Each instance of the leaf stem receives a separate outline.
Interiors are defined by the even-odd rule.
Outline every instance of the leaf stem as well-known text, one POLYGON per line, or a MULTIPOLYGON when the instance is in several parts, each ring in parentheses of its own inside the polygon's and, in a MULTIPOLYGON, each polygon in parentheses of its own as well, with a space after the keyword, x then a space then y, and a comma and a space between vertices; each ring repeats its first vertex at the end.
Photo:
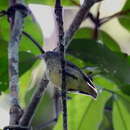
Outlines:
POLYGON ((45 52, 38 42, 28 33, 24 31, 22 32, 23 34, 24 35, 33 42, 38 49, 39 49, 42 54, 46 53, 45 52))

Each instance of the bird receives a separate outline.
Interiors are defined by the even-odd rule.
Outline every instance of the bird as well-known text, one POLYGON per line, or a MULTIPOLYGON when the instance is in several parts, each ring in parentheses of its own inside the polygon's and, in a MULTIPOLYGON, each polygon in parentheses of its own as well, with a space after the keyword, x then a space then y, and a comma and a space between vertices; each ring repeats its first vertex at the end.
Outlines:
MULTIPOLYGON (((61 90, 62 82, 62 74, 61 61, 61 57, 59 52, 60 52, 58 47, 57 47, 51 51, 47 51, 45 52, 42 48, 29 34, 24 32, 23 34, 29 38, 40 50, 42 54, 38 56, 42 61, 41 63, 43 67, 41 68, 44 70, 39 73, 41 75, 43 74, 41 72, 45 73, 50 83, 51 82, 57 89, 58 87, 60 91, 61 90)), ((88 95, 94 98, 98 97, 97 96, 97 92, 96 88, 87 74, 86 74, 77 66, 69 61, 65 60, 66 65, 65 66, 66 82, 67 80, 66 85, 67 92, 78 92, 82 94, 88 95)), ((43 76, 38 76, 38 77, 42 77, 43 76)))
MULTIPOLYGON (((33 95, 33 94, 38 86, 41 85, 41 81, 44 77, 48 79, 49 81, 49 83, 44 94, 41 99, 34 117, 33 116, 32 122, 31 124, 33 128, 45 130, 52 130, 53 127, 56 122, 50 122, 53 123, 48 125, 48 126, 45 125, 49 123, 47 121, 54 119, 58 119, 58 116, 62 110, 61 96, 60 93, 62 90, 61 86, 62 84, 62 76, 61 61, 61 57, 59 52, 53 51, 49 51, 38 56, 39 62, 39 64, 35 69, 32 74, 32 79, 28 86, 30 86, 26 94, 25 98, 25 102, 27 105, 30 101, 33 95), (59 98, 57 99, 56 99, 55 100, 54 95, 57 94, 57 90, 59 94, 59 98), (55 101, 57 100, 57 101, 57 105, 55 101)), ((96 88, 87 74, 86 74, 78 67, 74 64, 67 60, 65 60, 66 64, 65 64, 66 84, 67 93, 73 93, 71 92, 82 94, 93 97, 95 99, 97 96, 97 92, 96 88)), ((67 94, 67 98, 69 101, 69 97, 67 94)))
MULTIPOLYGON (((94 98, 98 97, 97 96, 97 91, 95 86, 92 82, 88 75, 83 72, 79 67, 67 60, 65 60, 65 66, 66 82, 66 86, 67 92, 76 92, 90 96, 94 98)), ((57 88, 60 90, 61 90, 62 80, 62 74, 61 61, 61 57, 59 52, 53 51, 49 51, 45 53, 41 55, 40 54, 40 59, 42 60, 46 67, 46 75, 49 81, 50 82, 57 88)))

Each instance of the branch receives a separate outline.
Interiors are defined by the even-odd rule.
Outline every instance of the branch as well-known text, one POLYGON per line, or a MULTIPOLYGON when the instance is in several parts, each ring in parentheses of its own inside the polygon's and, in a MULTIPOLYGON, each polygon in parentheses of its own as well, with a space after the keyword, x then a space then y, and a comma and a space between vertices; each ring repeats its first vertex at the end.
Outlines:
POLYGON ((56 0, 55 7, 55 12, 57 25, 59 38, 59 44, 58 42, 59 47, 61 64, 61 70, 62 74, 61 72, 62 76, 61 74, 62 80, 62 85, 61 83, 62 91, 62 96, 63 112, 63 129, 66 130, 68 129, 67 116, 67 105, 66 98, 67 100, 66 95, 66 90, 67 92, 66 87, 66 77, 65 70, 65 66, 66 62, 65 64, 64 49, 64 45, 63 41, 64 43, 63 39, 64 35, 63 22, 62 11, 61 0, 56 0))
MULTIPOLYGON (((99 20, 100 16, 100 8, 101 4, 100 2, 97 9, 97 13, 96 16, 95 21, 93 21, 95 28, 94 26, 93 38, 94 40, 98 40, 99 30, 99 28, 101 24, 100 23, 100 18, 99 20)), ((91 17, 90 16, 90 18, 91 18, 91 17)))
POLYGON ((45 89, 47 86, 49 81, 45 79, 42 79, 40 84, 36 91, 35 92, 32 98, 32 100, 30 104, 28 106, 20 120, 19 125, 23 127, 26 127, 30 125, 31 121, 32 118, 35 112, 36 108, 39 103, 44 91, 45 91, 45 89))
POLYGON ((43 55, 45 52, 38 42, 28 33, 23 31, 22 33, 35 44, 36 47, 40 50, 43 55))
POLYGON ((77 13, 71 24, 69 28, 65 34, 64 38, 65 50, 67 49, 70 43, 73 36, 80 26, 85 17, 86 16, 87 16, 91 7, 97 2, 102 1, 100 0, 84 0, 84 2, 77 13))
MULTIPOLYGON (((14 125, 18 124, 18 120, 19 120, 21 114, 21 110, 19 106, 18 95, 18 86, 19 70, 19 66, 18 68, 19 60, 18 52, 19 48, 19 43, 21 36, 23 25, 24 18, 21 12, 20 11, 16 11, 15 14, 15 18, 13 19, 11 19, 11 36, 8 48, 8 54, 9 70, 9 84, 11 97, 11 101, 10 116, 10 125, 14 125)), ((10 6, 12 6, 16 4, 17 2, 12 0, 12 1, 10 0, 10 6)), ((23 1, 21 0, 18 1, 22 4, 23 4, 23 1)))
POLYGON ((107 22, 116 17, 120 17, 128 14, 129 12, 130 14, 130 9, 127 10, 118 12, 110 16, 102 18, 101 20, 100 18, 100 24, 103 24, 107 22))

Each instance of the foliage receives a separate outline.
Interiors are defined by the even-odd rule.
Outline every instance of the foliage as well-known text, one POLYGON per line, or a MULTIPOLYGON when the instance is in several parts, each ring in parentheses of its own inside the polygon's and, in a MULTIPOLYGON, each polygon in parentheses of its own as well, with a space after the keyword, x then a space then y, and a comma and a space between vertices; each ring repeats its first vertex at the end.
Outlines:
MULTIPOLYGON (((129 130, 130 128, 129 119, 130 121, 130 90, 130 56, 122 52, 120 47, 118 43, 108 34, 102 30, 98 30, 99 35, 97 40, 94 40, 92 36, 95 29, 91 28, 84 27, 79 29, 75 35, 67 51, 67 59, 69 60, 78 66, 83 68, 83 71, 91 73, 93 81, 96 86, 98 90, 98 96, 96 100, 93 100, 91 97, 78 94, 71 93, 67 94, 72 98, 68 102, 68 116, 69 130, 119 130, 129 130)), ((37 60, 36 56, 40 54, 40 52, 26 37, 22 36, 19 52, 20 56, 20 94, 20 100, 23 107, 25 107, 28 103, 27 98, 32 96, 32 91, 36 86, 36 78, 34 81, 32 80, 33 74, 37 76, 39 75, 36 71, 40 64, 37 60)), ((10 38, 9 29, 9 24, 7 20, 6 16, 0 18, 0 82, 0 92, 8 93, 8 65, 7 54, 8 42, 10 38)), ((43 109, 39 108, 35 115, 33 120, 34 126, 45 121, 50 119, 54 113, 46 113, 47 110, 53 107, 51 102, 50 91, 45 96, 43 109)), ((44 40, 42 36, 41 30, 38 24, 33 21, 31 17, 25 18, 24 30, 27 32, 42 45, 43 45, 44 40)), ((124 28, 130 31, 130 23, 129 25, 130 17, 129 19, 130 14, 128 13, 124 15, 126 17, 118 17, 119 21, 124 28)), ((49 5, 54 6, 54 0, 26 0, 26 4, 35 3, 49 5)), ((60 114, 59 116, 58 123, 52 128, 55 130, 62 130, 62 118, 60 114)), ((0 10, 5 9, 9 6, 7 0, 0 0, 0 10)), ((70 6, 75 5, 72 0, 63 0, 63 5, 70 6)), ((130 1, 127 0, 122 10, 122 11, 130 9, 130 1)), ((79 3, 79 0, 74 0, 78 3, 79 3)), ((47 130, 52 129, 51 127, 47 130)))

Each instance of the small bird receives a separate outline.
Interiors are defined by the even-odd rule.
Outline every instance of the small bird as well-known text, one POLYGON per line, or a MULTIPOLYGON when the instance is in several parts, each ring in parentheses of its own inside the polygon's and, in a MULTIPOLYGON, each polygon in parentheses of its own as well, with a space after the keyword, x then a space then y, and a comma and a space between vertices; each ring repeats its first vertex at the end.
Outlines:
MULTIPOLYGON (((62 88, 60 88, 62 85, 62 77, 61 60, 61 56, 60 56, 58 48, 57 48, 52 51, 45 52, 42 48, 34 39, 32 40, 32 37, 28 35, 30 34, 24 32, 23 34, 26 36, 33 41, 33 42, 40 50, 42 54, 43 55, 37 56, 42 59, 41 65, 43 63, 41 72, 39 74, 38 78, 43 76, 40 76, 45 74, 43 73, 45 73, 48 79, 53 85, 54 86, 60 89, 62 88)), ((81 71, 81 69, 72 63, 66 60, 65 72, 66 76, 66 87, 68 92, 71 91, 78 92, 83 94, 93 96, 91 97, 96 98, 97 96, 97 92, 96 88, 93 84, 90 78, 85 74, 81 71)))
MULTIPOLYGON (((61 62, 60 57, 61 59, 59 52, 49 51, 39 56, 40 58, 40 63, 35 69, 32 74, 32 79, 29 81, 31 81, 29 84, 29 88, 25 96, 25 102, 27 105, 30 101, 33 95, 33 94, 38 86, 41 85, 41 80, 42 80, 44 76, 49 80, 49 83, 43 96, 42 97, 38 106, 35 114, 32 120, 32 124, 31 124, 33 128, 44 130, 52 130, 56 122, 55 121, 50 123, 50 124, 46 121, 52 121, 53 119, 57 119, 59 115, 62 110, 61 93, 61 85, 62 81, 61 74, 62 76, 61 66, 61 62), (57 93, 58 90, 59 95, 58 99, 56 99, 54 98, 57 93), (45 125, 48 124, 47 126, 45 125)), ((79 93, 91 96, 95 99, 97 95, 97 91, 95 87, 89 77, 81 71, 81 69, 72 63, 66 60, 65 70, 66 78, 66 84, 67 92, 79 92, 79 93)))
MULTIPOLYGON (((97 96, 97 92, 96 88, 93 84, 89 77, 81 71, 81 69, 72 63, 66 60, 65 70, 66 78, 66 87, 68 92, 78 92, 86 95, 93 96, 91 97, 96 98, 97 96)), ((60 56, 59 52, 51 51, 49 51, 45 53, 41 55, 40 54, 40 58, 45 62, 46 66, 46 74, 49 81, 56 87, 60 89, 62 81, 61 74, 62 73, 61 64, 60 56)))

